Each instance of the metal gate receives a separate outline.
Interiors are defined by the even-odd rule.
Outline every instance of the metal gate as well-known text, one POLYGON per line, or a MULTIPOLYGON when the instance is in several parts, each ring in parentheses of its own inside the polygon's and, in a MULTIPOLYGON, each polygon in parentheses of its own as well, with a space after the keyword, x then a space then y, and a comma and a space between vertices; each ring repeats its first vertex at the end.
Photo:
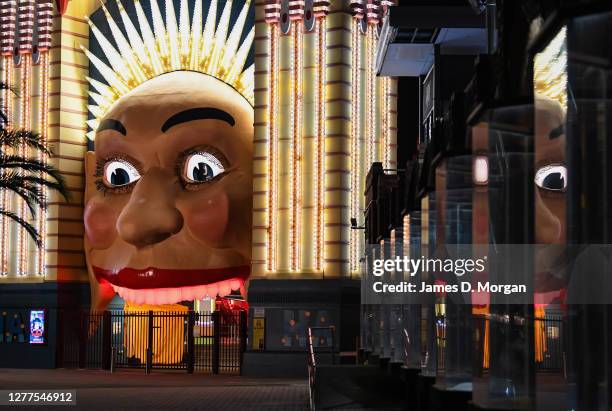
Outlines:
POLYGON ((241 372, 243 353, 246 348, 246 311, 218 311, 209 313, 189 311, 185 312, 161 312, 157 311, 135 312, 115 311, 93 312, 74 312, 63 312, 60 318, 60 344, 58 344, 58 366, 66 367, 114 369, 119 368, 141 368, 149 372, 154 369, 178 369, 191 373, 195 371, 238 374, 241 372))

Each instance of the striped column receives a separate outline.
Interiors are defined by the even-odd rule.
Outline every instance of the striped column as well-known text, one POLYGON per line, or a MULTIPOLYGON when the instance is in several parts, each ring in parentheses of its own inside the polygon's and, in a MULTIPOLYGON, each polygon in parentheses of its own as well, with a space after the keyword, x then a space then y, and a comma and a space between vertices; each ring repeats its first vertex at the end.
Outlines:
MULTIPOLYGON (((13 85, 13 50, 15 45, 16 13, 17 0, 0 2, 0 53, 2 56, 2 82, 8 85, 13 85)), ((0 277, 8 276, 9 268, 9 219, 3 215, 0 219, 0 277)), ((2 112, 6 115, 7 124, 5 124, 6 128, 11 128, 13 123, 12 96, 10 90, 2 90, 0 98, 1 108, 2 112)), ((0 207, 4 210, 8 210, 10 202, 9 193, 5 190, 1 190, 0 195, 0 207)), ((1 150, 5 151, 6 147, 0 147, 1 150)))
MULTIPOLYGON (((56 21, 54 31, 60 31, 51 48, 49 143, 54 144, 55 152, 51 161, 65 176, 72 198, 69 204, 54 193, 50 201, 48 224, 47 265, 47 277, 55 278, 59 281, 87 281, 87 275, 83 252, 83 191, 85 179, 82 173, 84 154, 86 150, 85 125, 87 118, 87 83, 85 79, 88 74, 88 63, 79 45, 88 46, 89 26, 76 6, 75 2, 70 2, 64 15, 56 21)), ((99 3, 89 0, 91 12, 99 8, 99 3)))
POLYGON ((17 0, 4 0, 0 2, 0 54, 5 57, 11 56, 13 53, 13 49, 15 45, 16 15, 17 0))
POLYGON ((313 189, 314 197, 312 202, 313 206, 313 253, 313 269, 318 272, 322 271, 324 251, 324 229, 325 217, 324 219, 326 176, 326 148, 325 143, 326 135, 327 95, 326 91, 327 73, 327 28, 326 19, 329 12, 330 5, 329 1, 318 0, 313 3, 313 12, 315 20, 315 39, 314 52, 315 56, 314 79, 314 86, 316 90, 314 94, 314 105, 317 112, 314 116, 315 130, 313 153, 313 167, 314 185, 313 189))
MULTIPOLYGON (((363 195, 362 191, 363 172, 361 152, 363 144, 361 114, 362 95, 361 90, 362 69, 361 58, 363 35, 361 29, 362 22, 365 15, 365 6, 363 0, 353 0, 350 4, 353 20, 351 31, 351 153, 351 187, 350 218, 356 218, 358 227, 363 224, 363 195)), ((350 273, 355 273, 360 269, 359 261, 363 251, 363 236, 360 230, 350 230, 350 273)))
MULTIPOLYGON (((19 128, 25 130, 31 130, 31 104, 32 72, 32 58, 35 10, 35 4, 34 0, 20 0, 18 4, 18 49, 21 61, 20 76, 20 115, 19 128)), ((19 276, 24 276, 28 274, 28 256, 29 240, 27 232, 19 227, 17 237, 17 272, 19 276)), ((24 220, 28 220, 28 208, 25 201, 18 199, 17 215, 24 220)), ((28 147, 24 144, 19 150, 19 155, 24 156, 29 156, 28 147)))
POLYGON ((261 10, 261 6, 256 5, 256 71, 256 104, 255 109, 256 125, 256 138, 254 144, 255 157, 254 162, 253 253, 253 276, 263 275, 262 265, 269 272, 275 272, 277 268, 278 217, 279 149, 279 57, 280 17, 281 5, 280 0, 266 0, 263 7, 264 13, 263 24, 257 16, 261 10), (262 194, 265 195, 265 200, 261 201, 262 194), (258 52, 265 49, 265 53, 258 52))
MULTIPOLYGON (((45 146, 47 145, 48 131, 49 107, 49 62, 50 64, 49 52, 52 42, 53 10, 53 4, 51 0, 40 0, 37 4, 37 12, 38 48, 40 53, 39 70, 39 80, 38 84, 39 88, 38 110, 38 126, 42 141, 45 146)), ((41 246, 38 250, 36 258, 36 271, 37 275, 44 277, 46 273, 47 224, 47 209, 39 210, 37 224, 37 228, 41 238, 41 246)), ((44 163, 48 163, 45 153, 39 152, 39 160, 44 163)), ((47 201, 47 191, 44 186, 42 189, 42 195, 45 202, 47 201)))
POLYGON ((326 166, 324 252, 324 278, 350 277, 349 259, 350 231, 350 205, 351 139, 351 63, 351 39, 350 35, 353 18, 347 11, 345 2, 330 2, 330 11, 326 20, 327 38, 326 123, 326 166))
POLYGON ((61 172, 65 179, 71 198, 69 204, 55 192, 48 192, 48 205, 46 246, 45 281, 72 282, 87 282, 88 278, 83 249, 83 197, 85 178, 83 174, 84 162, 84 155, 87 149, 86 134, 88 87, 86 78, 89 74, 89 64, 80 47, 89 45, 89 26, 84 18, 100 8, 100 3, 96 0, 69 1, 63 15, 55 14, 53 19, 52 44, 48 52, 49 62, 48 91, 49 89, 47 141, 53 148, 53 156, 47 161, 61 172))
POLYGON ((36 15, 37 21, 38 47, 40 52, 43 53, 48 52, 51 47, 52 43, 53 13, 53 4, 52 0, 38 0, 37 5, 37 11, 36 15))
POLYGON ((377 80, 375 74, 375 54, 377 39, 377 27, 379 23, 380 11, 380 5, 378 0, 367 0, 366 7, 367 30, 366 35, 366 94, 365 98, 366 112, 366 152, 365 173, 369 169, 370 165, 378 159, 376 142, 378 131, 376 127, 376 121, 377 84, 377 80))
POLYGON ((291 36, 290 55, 291 79, 290 94, 291 98, 289 108, 291 115, 289 122, 290 132, 289 169, 289 183, 290 187, 289 204, 289 269, 294 272, 301 268, 302 237, 301 235, 303 222, 302 217, 303 198, 302 187, 302 158, 303 112, 303 32, 304 0, 288 0, 288 12, 291 23, 290 36, 291 36))
MULTIPOLYGON (((397 83, 395 78, 389 77, 382 77, 379 82, 381 89, 381 134, 380 149, 382 154, 381 157, 384 169, 396 169, 398 166, 396 161, 397 135, 397 130, 395 126, 397 109, 396 106, 396 89, 397 83)), ((380 12, 381 16, 386 16, 390 7, 394 6, 394 0, 380 0, 380 12)))

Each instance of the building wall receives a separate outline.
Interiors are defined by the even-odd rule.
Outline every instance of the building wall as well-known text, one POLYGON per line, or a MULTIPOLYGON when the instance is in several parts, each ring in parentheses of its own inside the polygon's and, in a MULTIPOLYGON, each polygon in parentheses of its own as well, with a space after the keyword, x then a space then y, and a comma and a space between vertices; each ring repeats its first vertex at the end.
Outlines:
MULTIPOLYGON (((291 135, 291 45, 294 37, 279 33, 277 39, 279 110, 275 121, 278 128, 278 206, 276 212, 275 268, 269 269, 269 197, 270 87, 271 25, 266 22, 263 0, 256 3, 256 86, 254 156, 253 278, 327 278, 350 277, 357 273, 361 246, 351 252, 351 244, 363 243, 361 231, 350 229, 350 217, 356 217, 362 224, 364 180, 369 166, 365 153, 369 136, 365 136, 367 121, 371 121, 375 150, 370 160, 384 160, 385 167, 396 168, 393 150, 378 148, 383 144, 390 148, 395 147, 396 131, 396 81, 375 77, 375 96, 366 87, 367 61, 367 51, 374 52, 374 47, 368 48, 365 34, 358 34, 358 49, 353 48, 353 32, 358 29, 347 0, 330 2, 328 14, 321 18, 325 23, 324 45, 315 31, 301 34, 303 90, 301 179, 303 194, 300 199, 299 266, 291 267, 288 250, 290 246, 289 205, 291 175, 287 167, 291 135), (316 194, 316 174, 312 168, 318 154, 323 157, 323 202, 316 194), (324 149, 316 145, 317 134, 316 121, 324 123, 324 149), (316 101, 319 86, 323 87, 325 103, 322 113, 316 101), (355 83, 352 78, 356 55, 359 55, 359 79, 355 83), (319 236, 313 226, 318 213, 322 215, 319 236), (351 209, 352 195, 359 199, 358 207, 351 209), (325 68, 320 71, 318 62, 322 55, 325 68), (323 252, 317 263, 315 246, 323 252), (367 114, 368 101, 373 101, 373 110, 367 114), (360 166, 356 173, 354 165, 355 155, 360 166), (354 105, 355 91, 360 104, 354 105), (381 158, 381 153, 390 153, 389 157, 381 158), (352 126, 356 121, 358 125, 356 133, 352 126)), ((49 160, 65 176, 71 195, 69 202, 50 192, 47 222, 45 274, 30 269, 20 276, 15 270, 17 254, 15 246, 18 229, 10 227, 9 270, 0 282, 87 281, 83 249, 83 156, 86 150, 87 88, 88 61, 79 47, 88 45, 89 27, 84 19, 100 6, 95 0, 70 1, 63 17, 54 10, 52 45, 49 51, 49 80, 48 141, 55 155, 49 160)), ((32 127, 37 130, 39 115, 39 65, 32 66, 32 127)), ((35 267, 37 252, 31 240, 28 245, 30 266, 35 267)), ((13 97, 13 118, 19 118, 21 95, 13 97)), ((20 67, 13 67, 13 81, 20 78, 20 67)))

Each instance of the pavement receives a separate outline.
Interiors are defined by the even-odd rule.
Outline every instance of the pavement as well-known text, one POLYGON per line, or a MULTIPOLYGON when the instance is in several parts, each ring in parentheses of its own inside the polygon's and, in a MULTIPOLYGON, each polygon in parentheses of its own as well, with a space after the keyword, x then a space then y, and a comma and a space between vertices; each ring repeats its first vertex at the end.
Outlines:
POLYGON ((147 376, 143 370, 119 370, 113 373, 100 370, 77 370, 59 369, 51 370, 29 369, 0 369, 0 390, 23 391, 40 391, 56 389, 76 390, 76 406, 65 405, 43 406, 0 406, 0 409, 35 410, 49 409, 54 410, 146 410, 231 410, 236 411, 251 410, 274 411, 308 410, 309 398, 308 380, 299 379, 275 379, 253 378, 225 375, 191 374, 176 371, 155 371, 147 376))

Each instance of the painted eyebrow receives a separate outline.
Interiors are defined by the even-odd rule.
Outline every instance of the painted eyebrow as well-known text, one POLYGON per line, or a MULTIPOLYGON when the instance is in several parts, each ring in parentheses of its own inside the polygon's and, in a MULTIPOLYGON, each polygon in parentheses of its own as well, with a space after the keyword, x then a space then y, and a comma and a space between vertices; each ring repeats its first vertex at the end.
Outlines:
POLYGON ((96 131, 99 132, 106 130, 114 130, 126 136, 127 132, 125 127, 120 121, 112 119, 106 119, 102 121, 101 121, 96 131))
POLYGON ((195 120, 210 119, 224 121, 233 127, 235 124, 235 120, 230 114, 223 110, 214 108, 193 108, 191 109, 185 110, 171 116, 162 126, 161 131, 165 133, 170 128, 179 124, 195 120))

